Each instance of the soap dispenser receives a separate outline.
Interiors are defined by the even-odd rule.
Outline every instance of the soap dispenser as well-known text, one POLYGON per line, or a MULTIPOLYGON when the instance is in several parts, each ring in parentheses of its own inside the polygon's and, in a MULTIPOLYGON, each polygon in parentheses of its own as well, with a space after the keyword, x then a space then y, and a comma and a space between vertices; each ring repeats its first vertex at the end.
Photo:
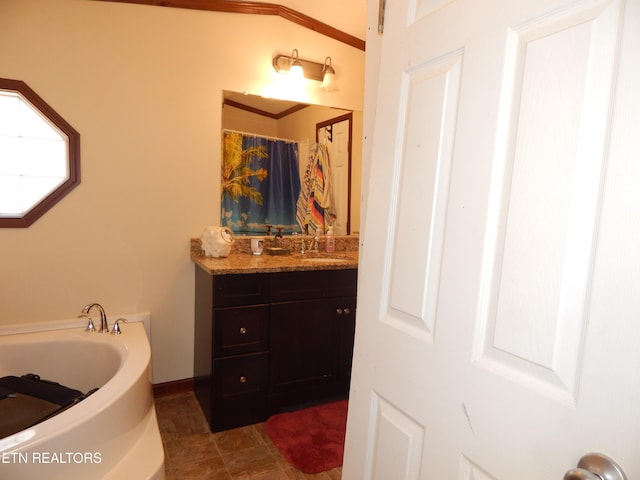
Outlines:
POLYGON ((335 250, 335 238, 333 230, 333 226, 329 226, 327 230, 326 237, 325 249, 327 253, 333 253, 335 250))

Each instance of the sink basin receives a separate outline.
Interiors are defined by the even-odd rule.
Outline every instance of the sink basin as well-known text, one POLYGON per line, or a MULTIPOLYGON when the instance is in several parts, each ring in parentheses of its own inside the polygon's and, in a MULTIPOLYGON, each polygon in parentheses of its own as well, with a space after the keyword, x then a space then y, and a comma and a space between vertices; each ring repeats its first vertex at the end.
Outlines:
POLYGON ((341 258, 319 257, 311 257, 307 258, 303 258, 302 261, 306 262, 315 263, 331 263, 346 262, 347 260, 341 258))

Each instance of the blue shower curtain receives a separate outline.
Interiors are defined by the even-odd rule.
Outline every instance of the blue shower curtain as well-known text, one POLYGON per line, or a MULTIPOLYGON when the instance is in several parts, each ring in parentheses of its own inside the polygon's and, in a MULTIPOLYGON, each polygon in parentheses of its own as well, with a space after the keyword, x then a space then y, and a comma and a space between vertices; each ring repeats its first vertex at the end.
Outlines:
POLYGON ((294 231, 300 231, 296 219, 296 204, 300 189, 300 182, 298 162, 298 144, 293 142, 243 134, 242 144, 243 150, 257 146, 263 146, 266 150, 267 158, 252 158, 249 168, 255 171, 261 168, 267 169, 267 176, 262 180, 255 176, 250 176, 247 183, 262 195, 262 205, 248 197, 240 197, 235 201, 225 195, 222 200, 221 224, 229 227, 237 234, 253 235, 266 233, 266 223, 273 226, 272 232, 276 232, 276 227, 282 227, 284 233, 290 233, 294 231))

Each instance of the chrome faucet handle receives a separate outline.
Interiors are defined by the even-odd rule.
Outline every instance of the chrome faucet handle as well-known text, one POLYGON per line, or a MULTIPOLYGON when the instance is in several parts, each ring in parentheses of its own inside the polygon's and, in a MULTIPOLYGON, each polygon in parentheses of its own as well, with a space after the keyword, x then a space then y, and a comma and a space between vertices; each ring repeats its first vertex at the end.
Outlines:
POLYGON ((319 251, 319 236, 317 230, 315 234, 316 235, 314 235, 310 250, 316 252, 314 251, 319 251))
POLYGON ((124 318, 120 318, 115 321, 115 322, 112 329, 111 334, 116 335, 120 335, 122 332, 119 322, 123 322, 127 323, 127 320, 124 318))
POLYGON ((85 331, 87 332, 94 333, 96 330, 95 326, 92 319, 89 315, 83 313, 79 315, 78 314, 78 318, 87 318, 88 320, 87 327, 86 325, 85 331))

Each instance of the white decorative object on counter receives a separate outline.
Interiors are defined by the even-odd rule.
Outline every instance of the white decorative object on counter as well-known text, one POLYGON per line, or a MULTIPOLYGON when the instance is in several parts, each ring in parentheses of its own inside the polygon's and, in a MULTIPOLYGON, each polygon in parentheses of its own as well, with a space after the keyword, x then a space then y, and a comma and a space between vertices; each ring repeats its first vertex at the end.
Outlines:
POLYGON ((229 255, 231 247, 234 242, 234 236, 232 231, 228 227, 211 226, 206 227, 201 236, 201 245, 206 256, 215 257, 225 257, 229 255))

